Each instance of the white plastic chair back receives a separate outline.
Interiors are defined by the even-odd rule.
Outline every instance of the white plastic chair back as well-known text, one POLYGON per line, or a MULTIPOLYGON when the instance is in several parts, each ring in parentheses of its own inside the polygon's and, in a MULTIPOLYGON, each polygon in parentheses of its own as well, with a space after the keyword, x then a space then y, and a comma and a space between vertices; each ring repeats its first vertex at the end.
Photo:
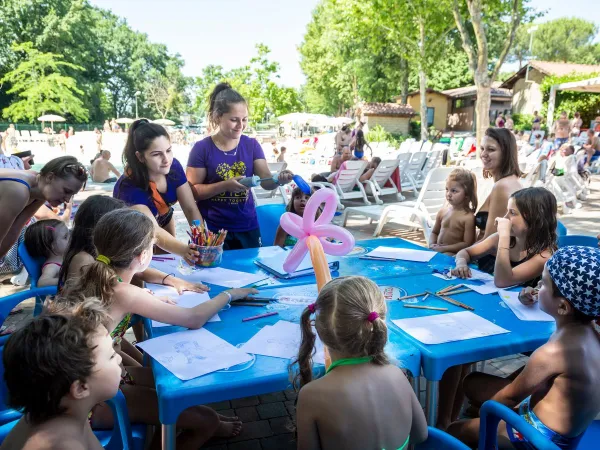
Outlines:
POLYGON ((345 168, 340 170, 338 177, 335 183, 339 189, 343 192, 347 192, 352 191, 354 187, 358 182, 359 177, 362 175, 367 164, 367 161, 345 161, 345 168))

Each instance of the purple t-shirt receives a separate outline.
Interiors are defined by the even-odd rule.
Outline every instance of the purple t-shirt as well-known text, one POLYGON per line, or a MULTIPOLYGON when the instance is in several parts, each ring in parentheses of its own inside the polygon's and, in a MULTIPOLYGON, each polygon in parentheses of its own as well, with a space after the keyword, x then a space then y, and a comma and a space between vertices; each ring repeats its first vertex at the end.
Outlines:
MULTIPOLYGON (((263 149, 255 139, 242 135, 236 149, 226 152, 219 150, 215 145, 211 137, 207 137, 195 144, 190 153, 187 166, 194 168, 205 168, 207 172, 204 184, 211 184, 239 176, 245 176, 249 177, 254 175, 254 161, 258 159, 265 159, 263 149)), ((208 199, 197 201, 198 207, 204 219, 211 230, 225 229, 232 232, 245 232, 259 228, 254 201, 250 191, 236 193, 230 192, 225 192, 208 199)))

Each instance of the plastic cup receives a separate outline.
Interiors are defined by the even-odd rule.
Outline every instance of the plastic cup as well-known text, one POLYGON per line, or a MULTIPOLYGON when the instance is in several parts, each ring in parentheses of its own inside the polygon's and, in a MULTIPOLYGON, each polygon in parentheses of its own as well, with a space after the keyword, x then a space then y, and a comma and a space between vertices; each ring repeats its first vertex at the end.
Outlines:
POLYGON ((196 262, 196 267, 216 267, 220 265, 222 261, 223 249, 223 244, 217 246, 203 246, 195 245, 195 250, 197 250, 199 254, 198 260, 196 262))

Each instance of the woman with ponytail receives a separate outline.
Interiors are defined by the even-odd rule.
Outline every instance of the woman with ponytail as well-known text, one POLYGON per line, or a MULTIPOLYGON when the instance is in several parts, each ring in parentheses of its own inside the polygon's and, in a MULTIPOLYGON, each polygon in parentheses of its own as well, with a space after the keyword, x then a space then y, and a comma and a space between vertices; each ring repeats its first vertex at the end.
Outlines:
POLYGON ((187 182, 186 175, 179 161, 173 157, 172 147, 170 138, 165 128, 159 124, 151 123, 146 119, 138 119, 131 125, 123 154, 124 172, 114 187, 113 196, 124 201, 128 205, 135 207, 139 205, 149 209, 160 227, 168 231, 171 235, 175 236, 175 222, 172 218, 174 212, 172 205, 179 203, 190 225, 192 221, 202 219, 190 187, 187 182))
MULTIPOLYGON (((136 314, 154 320, 193 329, 200 328, 213 316, 230 302, 258 292, 254 289, 232 289, 222 292, 211 300, 193 308, 182 308, 171 302, 158 299, 146 290, 130 284, 134 275, 145 271, 151 262, 155 240, 155 229, 152 220, 138 211, 130 209, 117 209, 105 214, 94 227, 93 236, 96 257, 94 262, 82 268, 80 276, 68 278, 66 286, 56 301, 60 303, 71 304, 80 302, 83 298, 98 297, 106 308, 110 318, 107 328, 116 342, 120 342, 127 328, 132 315, 136 314)), ((179 417, 177 427, 185 430, 177 436, 177 449, 197 449, 212 437, 229 437, 237 435, 241 430, 241 422, 236 418, 227 418, 204 406, 199 406, 186 409, 179 417)), ((155 425, 159 431, 158 403, 150 367, 126 366, 127 375, 123 379, 122 390, 127 400, 131 422, 155 425)), ((112 427, 112 414, 107 406, 101 405, 93 410, 92 425, 99 428, 112 427)))
POLYGON ((381 448, 405 450, 411 444, 422 443, 427 437, 427 426, 422 409, 404 373, 389 362, 384 350, 388 333, 385 318, 387 308, 383 295, 376 284, 366 278, 355 276, 334 279, 324 286, 315 303, 308 306, 301 316, 302 340, 298 356, 290 367, 298 366, 298 372, 294 379, 294 386, 299 391, 297 407, 297 433, 299 450, 319 448, 323 450, 381 448), (313 381, 312 358, 316 336, 313 330, 312 315, 316 332, 328 351, 332 362, 325 376, 313 381))
POLYGON ((192 184, 195 198, 199 208, 210 230, 215 231, 222 229, 229 230, 224 244, 224 250, 261 247, 260 232, 253 198, 248 187, 239 183, 242 178, 256 175, 267 180, 260 183, 264 189, 272 190, 291 181, 293 174, 287 170, 280 172, 277 182, 273 181, 262 147, 256 140, 242 134, 248 123, 248 106, 244 98, 227 83, 219 83, 210 94, 209 121, 216 133, 196 143, 190 152, 186 173, 188 181, 192 184))

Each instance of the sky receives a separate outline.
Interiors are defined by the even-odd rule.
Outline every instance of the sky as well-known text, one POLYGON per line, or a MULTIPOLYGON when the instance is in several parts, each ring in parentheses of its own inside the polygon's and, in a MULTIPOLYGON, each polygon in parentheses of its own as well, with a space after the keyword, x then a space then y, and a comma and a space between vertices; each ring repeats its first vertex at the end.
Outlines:
MULTIPOLYGON (((132 29, 148 34, 150 41, 166 44, 171 53, 179 53, 185 61, 184 73, 188 76, 200 76, 203 67, 210 64, 221 65, 227 70, 247 64, 256 53, 254 46, 258 43, 265 43, 271 50, 270 58, 280 64, 280 83, 289 86, 298 87, 306 81, 299 65, 298 45, 302 42, 306 26, 310 22, 312 13, 319 0, 89 0, 93 5, 112 10, 116 15, 126 18, 132 29)), ((600 0, 532 0, 531 5, 537 9, 547 11, 542 21, 568 16, 574 16, 595 21, 600 28, 600 0)))

